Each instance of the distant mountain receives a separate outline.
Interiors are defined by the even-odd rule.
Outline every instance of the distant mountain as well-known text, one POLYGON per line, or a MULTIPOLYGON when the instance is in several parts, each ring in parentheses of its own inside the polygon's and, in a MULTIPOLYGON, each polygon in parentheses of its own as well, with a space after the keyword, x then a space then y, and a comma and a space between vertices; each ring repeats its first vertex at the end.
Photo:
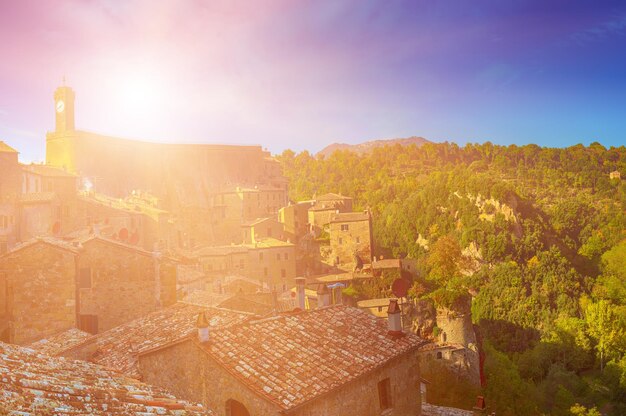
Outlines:
POLYGON ((323 155, 327 157, 337 150, 346 150, 354 152, 358 154, 363 154, 371 152, 375 148, 390 145, 399 144, 403 146, 407 146, 413 144, 417 145, 418 147, 426 143, 430 143, 430 141, 422 137, 413 136, 408 138, 385 139, 368 141, 363 143, 357 144, 334 143, 326 147, 316 154, 318 155, 316 156, 323 155))

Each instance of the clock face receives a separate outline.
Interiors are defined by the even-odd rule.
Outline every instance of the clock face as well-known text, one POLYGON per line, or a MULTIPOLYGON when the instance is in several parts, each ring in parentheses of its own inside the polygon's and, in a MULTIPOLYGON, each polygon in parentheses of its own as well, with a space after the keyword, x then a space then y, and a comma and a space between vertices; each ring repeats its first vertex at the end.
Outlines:
POLYGON ((59 113, 63 112, 64 108, 64 104, 63 100, 59 100, 56 104, 56 111, 59 113))

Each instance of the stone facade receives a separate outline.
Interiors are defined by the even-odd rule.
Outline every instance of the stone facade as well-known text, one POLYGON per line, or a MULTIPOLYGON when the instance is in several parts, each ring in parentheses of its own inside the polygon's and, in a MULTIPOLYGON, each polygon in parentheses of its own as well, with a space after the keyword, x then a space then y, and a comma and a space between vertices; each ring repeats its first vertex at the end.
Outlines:
MULTIPOLYGON (((275 217, 280 207, 284 206, 287 201, 287 194, 285 189, 264 187, 250 188, 236 188, 231 190, 218 192, 211 196, 213 217, 211 223, 214 244, 242 243, 242 225, 249 223, 261 218, 275 217)), ((278 234, 274 238, 282 237, 278 234)))
POLYGON ((308 211, 312 206, 314 202, 312 201, 302 201, 280 208, 278 214, 279 222, 283 224, 284 228, 285 238, 293 242, 297 242, 301 238, 309 231, 308 222, 308 211))
POLYGON ((262 184, 286 190, 288 181, 283 177, 278 162, 259 146, 208 145, 204 144, 170 144, 145 142, 105 136, 75 129, 74 110, 75 94, 71 88, 64 86, 57 89, 54 93, 56 121, 55 131, 46 134, 46 164, 64 169, 90 181, 95 191, 122 198, 135 190, 149 191, 162 200, 167 210, 176 210, 182 206, 207 206, 209 193, 218 191, 221 186, 231 183, 253 187, 262 184), (56 107, 63 101, 62 108, 56 107))
POLYGON ((332 193, 329 193, 316 197, 313 205, 308 212, 308 223, 315 233, 319 235, 331 221, 333 214, 340 213, 347 213, 352 211, 353 207, 353 202, 352 198, 332 193))
POLYGON ((285 288, 292 284, 296 276, 296 263, 295 248, 293 244, 271 238, 259 239, 253 244, 247 244, 235 246, 206 247, 198 250, 193 255, 206 274, 214 278, 220 278, 236 275, 247 277, 263 283, 271 289, 274 285, 278 289, 285 288))
POLYGON ((229 416, 228 407, 229 401, 234 400, 244 405, 251 415, 280 415, 287 414, 296 416, 351 416, 355 415, 374 416, 386 415, 391 416, 420 415, 421 408, 419 359, 416 353, 393 360, 360 378, 345 384, 319 398, 316 398, 286 412, 274 403, 253 392, 198 347, 195 340, 187 340, 164 350, 145 353, 139 356, 139 367, 144 381, 166 388, 178 396, 191 400, 200 402, 213 409, 218 415, 229 416), (379 398, 378 383, 385 379, 390 379, 392 407, 386 410, 381 409, 379 398))
POLYGON ((79 283, 80 327, 89 332, 102 332, 154 311, 175 301, 175 267, 166 265, 162 267, 156 254, 107 240, 95 238, 83 244, 78 263, 79 283))
POLYGON ((242 225, 243 240, 244 244, 254 244, 258 239, 273 238, 280 240, 286 241, 283 224, 271 218, 262 218, 242 225))
POLYGON ((330 239, 331 257, 337 265, 348 267, 354 266, 355 262, 355 255, 358 255, 363 263, 371 263, 372 249, 371 220, 369 212, 361 213, 344 213, 334 214, 331 219, 330 226, 330 239))
POLYGON ((167 211, 161 210, 139 198, 128 198, 124 199, 112 198, 90 192, 80 192, 78 199, 78 209, 77 216, 82 226, 91 228, 107 238, 115 239, 128 244, 135 245, 149 251, 153 251, 157 247, 163 248, 176 246, 176 237, 173 233, 169 221, 171 217, 167 211))
POLYGON ((220 416, 227 415, 227 402, 231 399, 243 404, 249 410, 251 415, 280 415, 280 407, 247 390, 246 386, 235 378, 216 362, 208 357, 196 344, 195 340, 189 339, 183 342, 175 344, 168 348, 158 350, 154 353, 148 352, 139 355, 139 370, 144 381, 166 388, 178 396, 202 403, 206 406, 213 403, 211 407, 220 416))
POLYGON ((41 236, 60 236, 76 229, 76 203, 77 177, 63 170, 43 165, 32 164, 22 166, 22 192, 20 198, 21 207, 20 236, 20 241, 26 241, 31 238, 41 236))
POLYGON ((160 308, 176 302, 177 261, 113 241, 92 237, 80 245, 49 238, 34 239, 0 257, 0 331, 7 342, 28 343, 75 326, 86 331, 94 333, 111 328, 160 308))
POLYGON ((2 335, 2 341, 23 345, 75 326, 77 313, 75 298, 76 293, 75 278, 76 264, 75 260, 76 252, 71 248, 40 240, 31 243, 0 257, 0 286, 4 289, 0 291, 0 305, 5 306, 0 312, 7 324, 2 335))

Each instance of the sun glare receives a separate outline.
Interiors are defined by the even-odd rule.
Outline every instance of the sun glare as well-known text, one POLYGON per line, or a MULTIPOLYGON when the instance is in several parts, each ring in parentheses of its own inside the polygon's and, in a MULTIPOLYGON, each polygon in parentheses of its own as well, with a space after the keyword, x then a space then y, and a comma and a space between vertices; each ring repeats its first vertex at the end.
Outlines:
POLYGON ((116 94, 119 98, 120 108, 122 111, 130 116, 142 117, 159 117, 158 113, 164 102, 164 84, 155 73, 147 71, 129 73, 124 76, 117 82, 117 90, 116 94))

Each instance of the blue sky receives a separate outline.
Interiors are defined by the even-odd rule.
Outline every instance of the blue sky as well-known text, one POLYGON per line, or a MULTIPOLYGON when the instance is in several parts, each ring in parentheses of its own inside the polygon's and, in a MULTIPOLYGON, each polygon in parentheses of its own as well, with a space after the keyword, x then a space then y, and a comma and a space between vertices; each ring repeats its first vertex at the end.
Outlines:
POLYGON ((333 142, 359 143, 366 140, 417 135, 435 141, 512 143, 563 146, 598 141, 608 147, 626 144, 626 2, 589 1, 298 1, 126 2, 94 1, 7 2, 0 5, 0 138, 20 150, 23 160, 43 160, 45 133, 55 127, 52 94, 64 75, 76 92, 76 128, 119 136, 158 141, 260 144, 276 153, 286 149, 317 151, 333 142))

